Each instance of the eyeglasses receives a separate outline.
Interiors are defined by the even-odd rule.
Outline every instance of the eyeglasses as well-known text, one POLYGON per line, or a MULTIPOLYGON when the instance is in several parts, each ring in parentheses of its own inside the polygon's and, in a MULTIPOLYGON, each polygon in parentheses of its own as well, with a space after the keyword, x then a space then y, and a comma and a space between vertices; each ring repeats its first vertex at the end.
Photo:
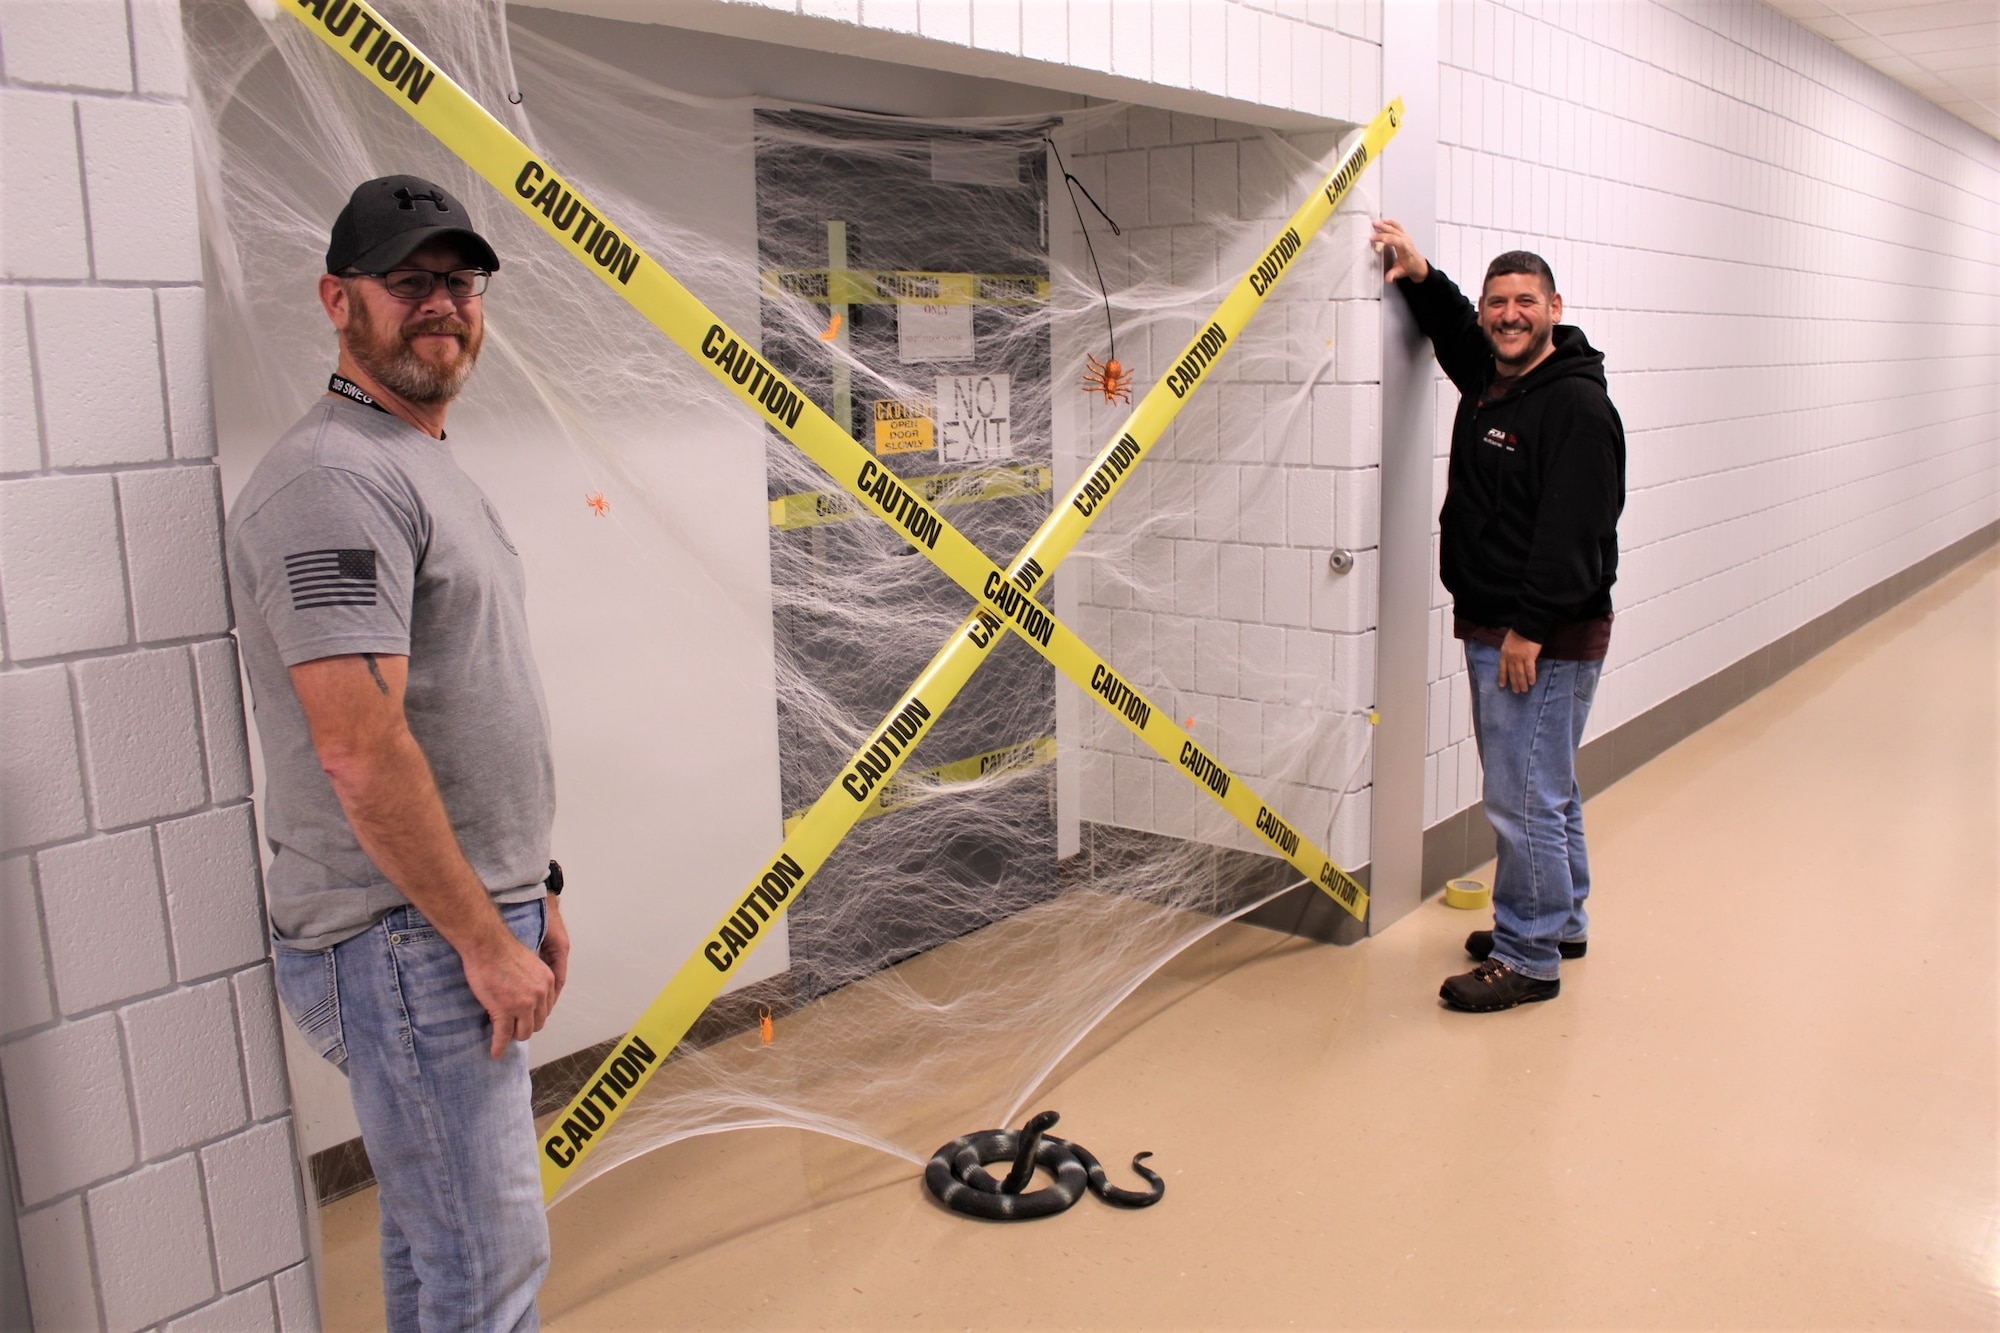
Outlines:
POLYGON ((381 282, 390 295, 406 301, 420 301, 429 297, 441 279, 452 298, 462 300, 482 295, 487 287, 490 273, 480 267, 443 271, 409 268, 377 273, 351 272, 342 276, 372 277, 381 282))

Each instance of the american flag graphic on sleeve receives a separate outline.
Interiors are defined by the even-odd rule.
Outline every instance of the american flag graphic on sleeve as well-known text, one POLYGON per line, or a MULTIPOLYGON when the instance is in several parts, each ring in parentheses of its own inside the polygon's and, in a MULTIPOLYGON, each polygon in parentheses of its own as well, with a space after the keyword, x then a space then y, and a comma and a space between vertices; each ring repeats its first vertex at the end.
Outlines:
POLYGON ((331 606, 374 606, 377 599, 377 553, 372 549, 323 549, 290 554, 285 559, 293 609, 300 610, 331 606))

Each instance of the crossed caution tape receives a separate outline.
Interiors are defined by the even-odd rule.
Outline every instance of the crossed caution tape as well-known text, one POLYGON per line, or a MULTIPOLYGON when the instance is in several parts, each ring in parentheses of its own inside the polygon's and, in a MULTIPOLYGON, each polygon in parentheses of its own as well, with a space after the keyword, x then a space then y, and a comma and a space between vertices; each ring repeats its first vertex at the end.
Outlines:
POLYGON ((543 1137, 541 1171, 545 1197, 552 1198, 724 985, 733 971, 855 825, 881 804, 881 792, 1007 630, 1020 636, 1352 915, 1365 919, 1367 892, 1039 603, 1034 595, 1103 510, 1402 121, 1400 98, 1383 110, 1301 206, 1003 572, 936 512, 935 498, 904 484, 600 213, 573 187, 367 5, 355 0, 294 0, 289 11, 671 339, 830 475, 856 503, 896 529, 978 603, 838 777, 801 817, 701 948, 689 957, 543 1137))

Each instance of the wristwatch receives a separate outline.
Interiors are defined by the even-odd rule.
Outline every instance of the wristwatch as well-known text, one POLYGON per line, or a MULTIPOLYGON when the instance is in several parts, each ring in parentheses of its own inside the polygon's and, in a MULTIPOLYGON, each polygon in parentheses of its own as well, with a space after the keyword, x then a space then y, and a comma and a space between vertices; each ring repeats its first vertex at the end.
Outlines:
POLYGON ((549 863, 549 873, 545 881, 545 888, 550 895, 560 896, 564 887, 564 876, 562 868, 558 861, 551 859, 549 863))

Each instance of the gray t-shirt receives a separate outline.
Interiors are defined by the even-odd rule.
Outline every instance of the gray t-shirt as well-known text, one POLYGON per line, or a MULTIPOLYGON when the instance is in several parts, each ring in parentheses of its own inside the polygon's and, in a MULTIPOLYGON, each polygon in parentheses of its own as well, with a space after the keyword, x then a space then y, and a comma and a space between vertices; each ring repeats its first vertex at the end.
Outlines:
POLYGON ((267 881, 273 923, 280 941, 304 950, 330 947, 407 901, 360 848, 319 760, 287 668, 310 660, 359 652, 409 657, 405 716, 430 765, 457 839, 475 871, 498 902, 528 901, 543 893, 555 801, 546 705, 528 643, 523 566, 491 504, 440 442, 375 407, 330 396, 315 405, 262 459, 228 515, 227 552, 232 594, 266 765, 265 829, 274 853, 267 881))

